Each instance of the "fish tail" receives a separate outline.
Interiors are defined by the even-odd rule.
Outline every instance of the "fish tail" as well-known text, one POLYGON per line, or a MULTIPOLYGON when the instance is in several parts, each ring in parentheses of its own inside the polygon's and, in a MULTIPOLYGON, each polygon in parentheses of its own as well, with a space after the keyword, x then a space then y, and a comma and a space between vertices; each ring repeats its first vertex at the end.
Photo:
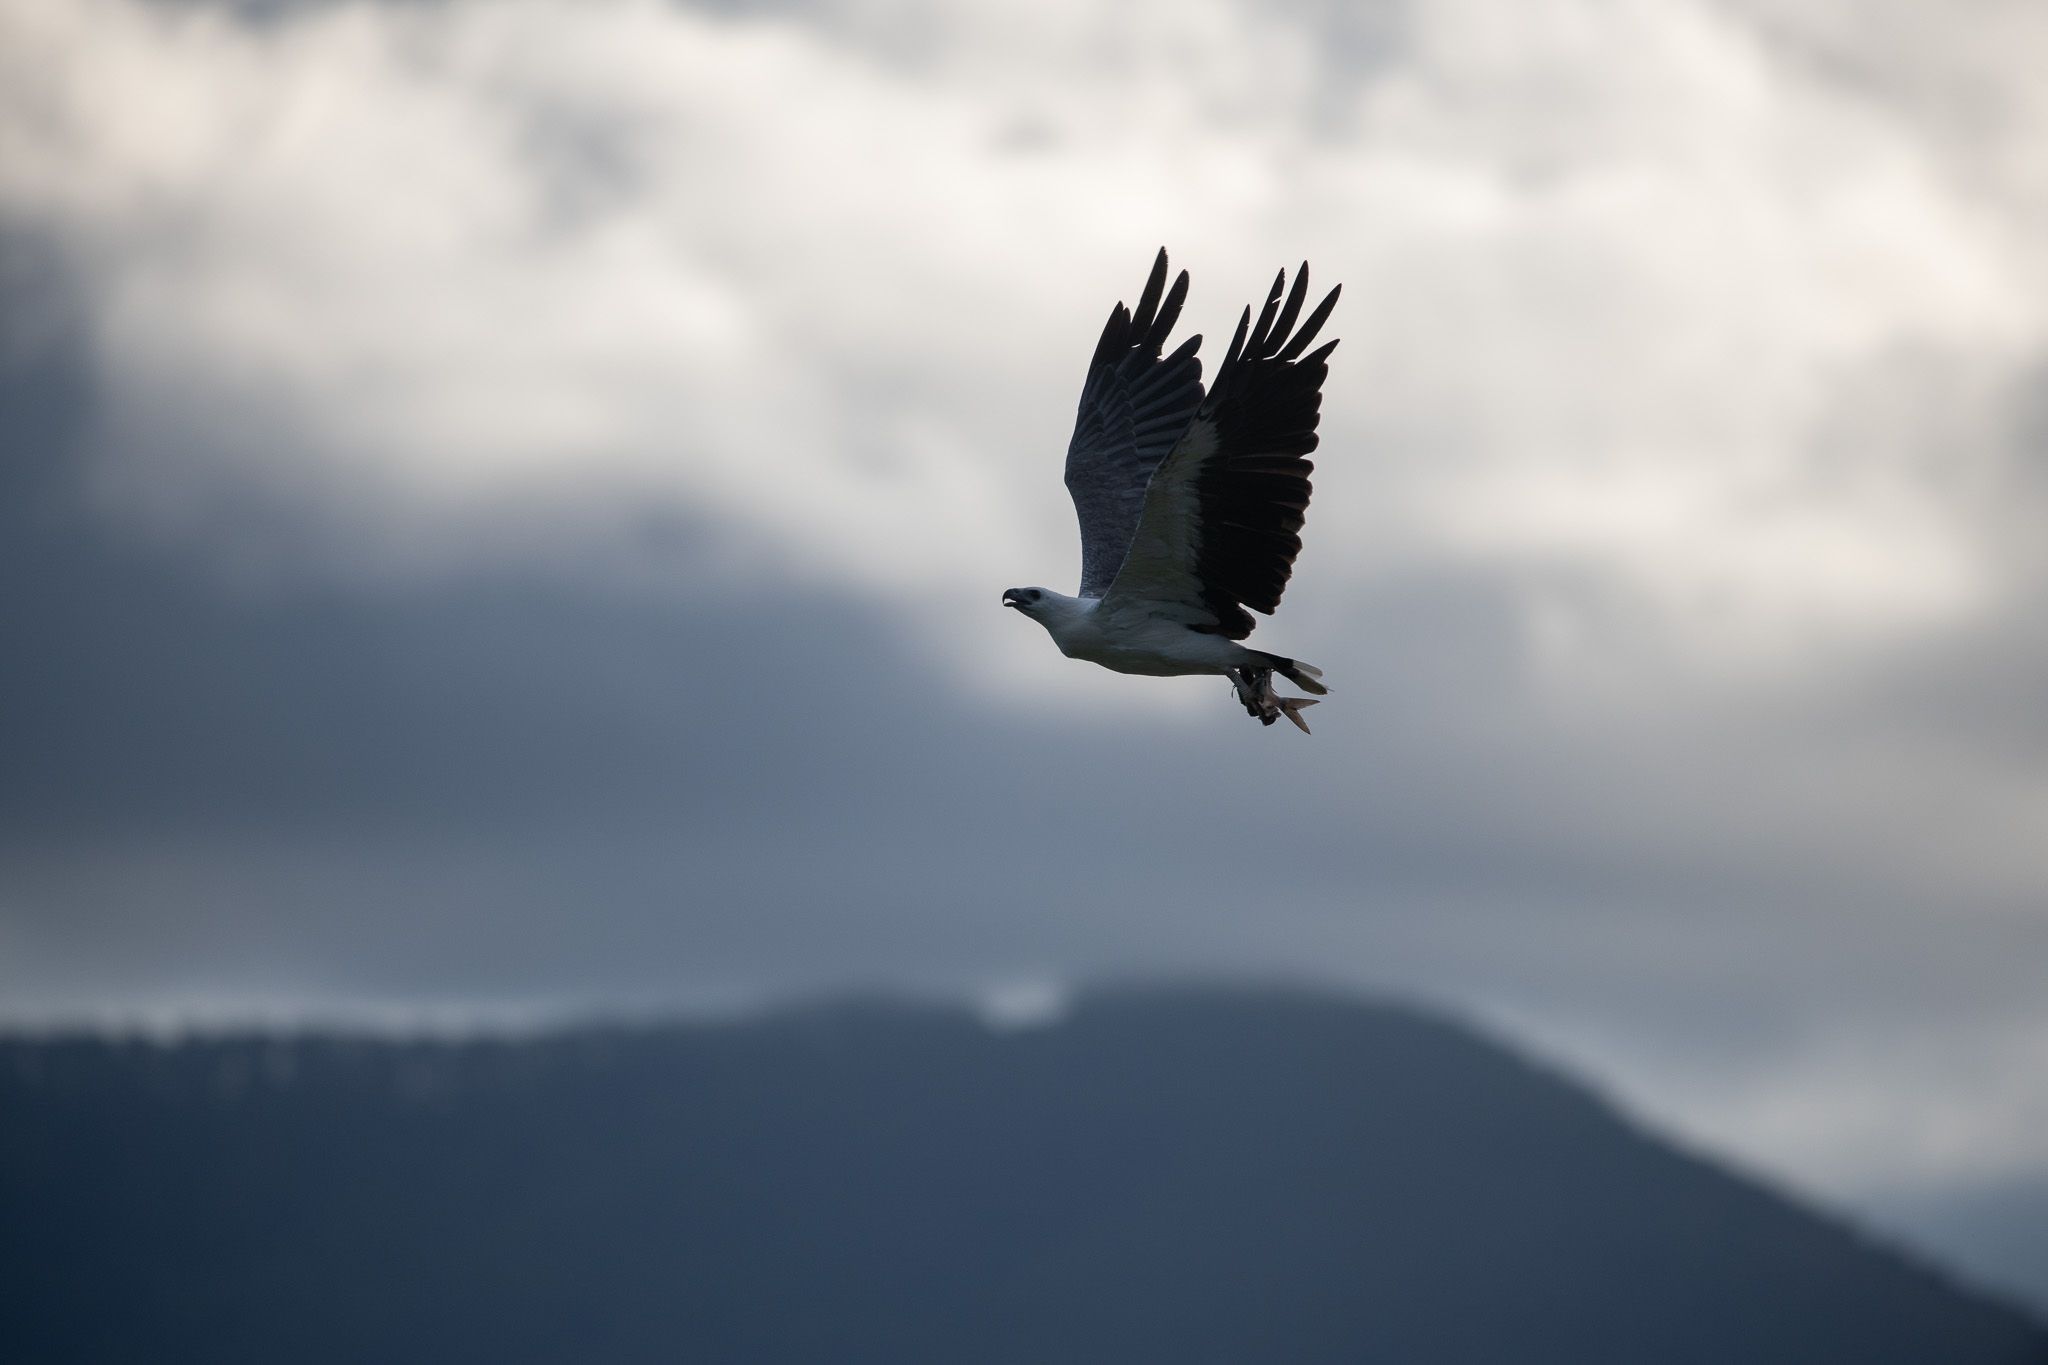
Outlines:
POLYGON ((1275 699, 1280 712, 1305 734, 1310 733, 1310 729, 1299 713, 1307 707, 1319 704, 1319 698, 1301 698, 1281 697, 1275 699))

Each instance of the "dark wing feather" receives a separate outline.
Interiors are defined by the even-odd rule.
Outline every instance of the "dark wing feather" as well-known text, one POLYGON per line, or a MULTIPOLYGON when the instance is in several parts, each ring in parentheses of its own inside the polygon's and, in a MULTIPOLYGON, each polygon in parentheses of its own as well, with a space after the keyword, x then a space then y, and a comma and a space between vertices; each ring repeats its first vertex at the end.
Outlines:
POLYGON ((1188 339, 1169 355, 1161 356, 1163 343, 1177 320, 1189 286, 1185 270, 1166 291, 1167 255, 1162 247, 1134 312, 1120 302, 1110 315, 1091 360, 1066 461, 1065 482, 1076 508, 1082 543, 1081 596, 1100 596, 1114 579, 1136 531, 1151 476, 1183 434, 1203 397, 1198 335, 1188 339))
POLYGON ((1251 611, 1269 614, 1277 607, 1292 572, 1311 491, 1309 454, 1317 448, 1322 383, 1335 341, 1303 354, 1333 310, 1340 290, 1333 289, 1298 329, 1293 328, 1306 299, 1307 267, 1305 262, 1283 304, 1284 272, 1277 278, 1255 324, 1247 307, 1223 364, 1187 430, 1155 475, 1147 491, 1138 529, 1111 595, 1178 606, 1190 626, 1238 640, 1252 631, 1251 611))

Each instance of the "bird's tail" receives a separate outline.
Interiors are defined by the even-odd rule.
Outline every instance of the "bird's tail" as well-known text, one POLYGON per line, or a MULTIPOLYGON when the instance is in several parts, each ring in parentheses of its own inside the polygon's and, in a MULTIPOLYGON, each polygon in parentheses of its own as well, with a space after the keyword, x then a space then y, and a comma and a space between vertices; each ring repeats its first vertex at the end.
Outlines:
POLYGON ((1262 664, 1278 672, 1304 691, 1317 696, 1327 695, 1329 689, 1321 682, 1322 672, 1319 668, 1300 661, 1258 651, 1253 652, 1258 654, 1262 664))

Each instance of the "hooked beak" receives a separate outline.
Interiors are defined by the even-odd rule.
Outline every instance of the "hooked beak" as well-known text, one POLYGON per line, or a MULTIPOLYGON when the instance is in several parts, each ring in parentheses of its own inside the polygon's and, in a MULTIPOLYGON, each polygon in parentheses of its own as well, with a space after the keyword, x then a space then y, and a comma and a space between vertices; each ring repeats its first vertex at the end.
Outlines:
POLYGON ((1011 591, 1005 591, 1002 597, 1001 605, 1008 608, 1022 609, 1022 599, 1015 593, 1011 591))

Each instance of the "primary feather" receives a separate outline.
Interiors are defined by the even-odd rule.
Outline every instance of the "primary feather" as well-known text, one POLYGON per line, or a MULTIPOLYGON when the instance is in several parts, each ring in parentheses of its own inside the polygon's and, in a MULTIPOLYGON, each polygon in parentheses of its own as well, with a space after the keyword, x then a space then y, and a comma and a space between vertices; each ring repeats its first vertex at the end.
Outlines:
POLYGON ((1066 463, 1065 481, 1077 511, 1083 554, 1080 594, 1099 597, 1114 577, 1135 534, 1149 480, 1186 429, 1202 399, 1200 335, 1192 336, 1169 356, 1161 356, 1163 344, 1179 315, 1190 281, 1183 270, 1162 300, 1168 258, 1162 248, 1135 311, 1118 302, 1101 333, 1084 385, 1066 463))

